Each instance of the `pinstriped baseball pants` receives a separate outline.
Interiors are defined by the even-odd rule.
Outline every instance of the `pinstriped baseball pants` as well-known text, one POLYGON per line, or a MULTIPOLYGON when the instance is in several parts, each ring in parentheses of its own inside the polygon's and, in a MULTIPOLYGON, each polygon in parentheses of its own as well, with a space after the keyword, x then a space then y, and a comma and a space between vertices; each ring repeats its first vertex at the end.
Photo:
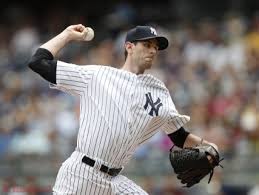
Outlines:
POLYGON ((82 153, 74 152, 62 165, 59 170, 53 190, 53 195, 125 195, 129 194, 134 195, 148 195, 142 188, 126 177, 122 175, 119 175, 115 177, 109 176, 109 175, 98 170, 98 162, 97 166, 91 167, 81 162, 83 155, 82 153))

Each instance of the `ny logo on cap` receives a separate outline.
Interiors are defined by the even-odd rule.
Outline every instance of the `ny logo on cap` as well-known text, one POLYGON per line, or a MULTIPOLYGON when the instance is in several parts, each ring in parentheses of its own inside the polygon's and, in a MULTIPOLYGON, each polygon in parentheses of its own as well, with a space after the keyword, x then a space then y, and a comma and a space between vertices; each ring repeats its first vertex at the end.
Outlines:
POLYGON ((152 27, 150 27, 150 30, 152 34, 157 35, 157 34, 156 30, 152 27))

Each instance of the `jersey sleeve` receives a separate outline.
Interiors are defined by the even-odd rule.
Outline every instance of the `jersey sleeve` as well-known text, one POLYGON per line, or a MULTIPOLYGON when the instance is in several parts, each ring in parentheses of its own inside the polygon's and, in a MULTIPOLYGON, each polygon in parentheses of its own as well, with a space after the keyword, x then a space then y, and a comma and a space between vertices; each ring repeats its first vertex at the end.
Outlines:
POLYGON ((179 114, 170 96, 169 105, 169 114, 167 118, 167 121, 164 126, 164 131, 168 134, 170 134, 174 132, 182 127, 188 122, 190 121, 190 117, 186 115, 179 114))
POLYGON ((72 95, 79 95, 83 93, 89 84, 91 80, 94 73, 94 72, 98 71, 100 66, 96 65, 88 65, 82 66, 64 62, 61 61, 57 61, 56 78, 56 84, 50 84, 50 88, 54 88, 63 91, 72 95))

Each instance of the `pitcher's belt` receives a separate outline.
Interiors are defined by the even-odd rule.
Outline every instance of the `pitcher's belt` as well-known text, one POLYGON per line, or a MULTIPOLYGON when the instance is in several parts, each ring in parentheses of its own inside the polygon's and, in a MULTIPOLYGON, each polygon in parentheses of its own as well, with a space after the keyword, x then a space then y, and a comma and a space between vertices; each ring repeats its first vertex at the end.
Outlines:
MULTIPOLYGON (((121 168, 110 168, 105 165, 102 164, 100 168, 100 171, 106 173, 111 176, 117 176, 120 172, 123 169, 121 168)), ((82 159, 82 162, 92 167, 94 167, 95 163, 96 163, 95 160, 92 159, 86 156, 85 155, 82 159)))

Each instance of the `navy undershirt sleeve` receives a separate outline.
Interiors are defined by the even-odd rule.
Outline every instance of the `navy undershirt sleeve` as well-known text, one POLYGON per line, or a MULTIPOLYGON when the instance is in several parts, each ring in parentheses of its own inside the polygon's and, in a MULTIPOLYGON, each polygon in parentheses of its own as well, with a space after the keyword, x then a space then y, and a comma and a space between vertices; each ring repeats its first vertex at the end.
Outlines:
POLYGON ((169 137, 173 143, 177 146, 181 148, 183 148, 185 141, 187 137, 190 133, 187 131, 182 127, 181 128, 174 132, 170 134, 168 134, 169 137))
POLYGON ((54 84, 56 84, 56 76, 57 60, 54 60, 54 58, 50 51, 47 51, 49 50, 43 48, 39 48, 31 58, 28 64, 28 65, 32 70, 40 75, 46 80, 54 84))

